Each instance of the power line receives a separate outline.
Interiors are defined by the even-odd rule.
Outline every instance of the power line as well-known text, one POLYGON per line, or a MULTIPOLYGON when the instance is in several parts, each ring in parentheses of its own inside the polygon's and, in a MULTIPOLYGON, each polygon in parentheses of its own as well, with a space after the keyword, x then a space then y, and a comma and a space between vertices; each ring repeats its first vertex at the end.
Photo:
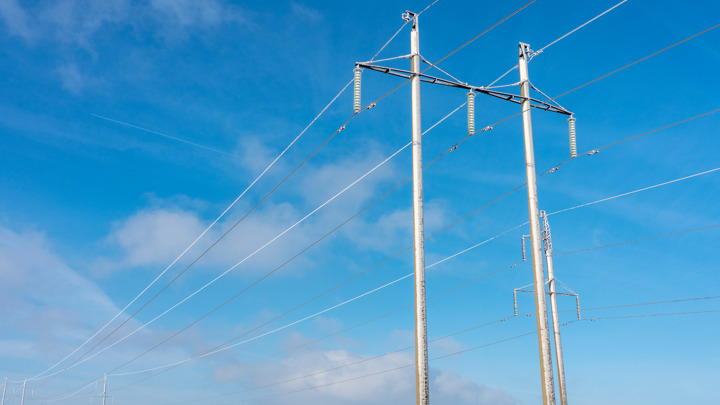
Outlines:
MULTIPOLYGON (((213 283, 237 266, 242 263, 289 231, 330 202, 380 167, 398 154, 411 144, 408 143, 390 156, 367 172, 317 208, 309 214, 258 249, 241 261, 188 297, 186 299, 213 283)), ((156 348, 211 314, 250 289, 281 268, 281 266, 269 272, 246 288, 219 306, 215 308, 187 326, 156 345, 110 372, 110 374, 156 348)), ((438 122, 442 122, 459 109, 459 107, 447 115, 438 122)), ((142 326, 144 327, 159 317, 159 316, 142 326)), ((424 133, 426 133, 438 124, 435 124, 424 133)), ((185 301, 179 302, 176 306, 185 301)), ((167 311, 160 315, 164 315, 167 311)), ((170 308, 172 310, 175 306, 170 308)))
POLYGON ((537 51, 532 54, 535 56, 541 53, 546 49, 579 30, 589 24, 606 14, 628 1, 627 0, 623 0, 621 1, 605 11, 579 26, 548 44, 544 46, 537 51))
MULTIPOLYGON (((489 239, 472 246, 437 262, 427 267, 428 269, 477 247, 482 245, 498 237, 527 224, 525 223, 509 229, 489 239)), ((579 208, 600 202, 606 201, 623 196, 656 187, 662 185, 672 183, 670 182, 666 182, 659 185, 643 188, 629 193, 625 193, 615 196, 606 198, 589 203, 584 204, 551 213, 550 215, 579 208)), ((322 311, 314 315, 310 315, 313 317, 350 302, 390 285, 409 277, 413 275, 411 273, 385 285, 370 291, 340 304, 336 306, 322 311)), ((219 350, 225 350, 256 339, 266 335, 286 328, 310 318, 308 317, 287 325, 267 333, 233 345, 219 350)), ((719 226, 720 224, 712 226, 674 233, 675 234, 719 226)), ((559 255, 581 252, 577 251, 575 252, 571 252, 556 254, 559 255)), ((581 250, 582 251, 590 250, 600 248, 598 247, 594 248, 581 250)), ((672 234, 662 235, 660 236, 668 236, 672 234)), ((630 241, 625 243, 636 242, 634 241, 630 241)), ((695 176, 689 176, 685 178, 694 177, 695 176)), ((409 250, 409 248, 403 251, 403 252, 409 250)), ((618 244, 616 244, 607 246, 613 246, 618 244)), ((225 344, 218 346, 220 347, 225 345, 225 344)), ((645 240, 650 238, 640 239, 645 240)))
MULTIPOLYGON (((611 197, 606 198, 589 203, 588 203, 573 207, 551 213, 550 215, 570 210, 575 209, 600 202, 601 202, 616 198, 630 194, 656 187, 674 182, 674 181, 670 181, 672 182, 667 182, 657 185, 640 189, 629 193, 625 193, 611 197)), ((428 239, 433 236, 440 232, 441 232, 453 225, 466 218, 470 216, 469 215, 442 229, 429 237, 428 238, 428 239)), ((464 250, 463 251, 452 256, 453 257, 468 251, 487 242, 486 240, 485 242, 481 242, 481 243, 464 250)), ((521 224, 502 233, 501 235, 513 230, 518 228, 526 224, 521 224)), ((409 248, 402 251, 383 262, 379 264, 381 264, 392 258, 397 256, 402 253, 410 249, 411 248, 409 248)), ((705 172, 690 176, 687 176, 682 179, 688 178, 707 173, 712 171, 707 171, 709 172, 705 172)), ((522 185, 517 187, 512 191, 509 193, 511 193, 516 190, 522 187, 522 185)), ((298 308, 296 308, 292 310, 280 316, 283 316, 293 311, 298 308)), ((440 262, 438 262, 428 267, 428 268, 433 266, 439 264, 440 262)), ((367 272, 373 268, 377 267, 377 265, 365 271, 367 272)), ((356 276, 345 282, 346 283, 351 280, 358 276, 356 276)), ((479 211, 480 210, 476 210, 476 211, 470 214, 471 215, 479 211)), ((499 236, 501 236, 499 235, 496 236, 490 239, 491 240, 499 236)), ((449 260, 447 258, 442 260, 441 261, 449 260)), ((485 206, 480 209, 487 207, 489 204, 485 206)), ((394 282, 400 281, 402 279, 399 279, 394 282)), ((288 326, 286 324, 286 326, 281 329, 283 329, 288 326)), ((264 324, 260 326, 263 326, 267 324, 267 323, 264 324)), ((720 171, 720 168, 716 169, 720 171)), ((256 330, 258 328, 256 328, 252 330, 256 330)), ((300 306, 305 305, 304 303, 300 306)), ((273 320, 274 320, 278 318, 274 318, 273 320)), ((675 181, 680 181, 678 180, 680 179, 676 180, 675 181)), ((236 339, 232 339, 231 341, 236 339)), ((358 297, 354 298, 357 299, 358 297)), ((246 334, 241 335, 242 336, 246 334)), ((494 200, 497 201, 499 200, 494 200)), ((410 275, 406 276, 407 277, 410 275)))
MULTIPOLYGON (((662 49, 615 70, 609 73, 603 75, 565 92, 548 100, 552 101, 556 100, 559 98, 574 92, 593 83, 608 77, 647 59, 657 55, 698 36, 717 28, 720 24, 719 24, 710 28, 693 35, 668 47, 662 49)), ((499 121, 496 125, 505 121, 509 120, 522 114, 524 110, 515 114, 509 116, 499 121)), ((506 72, 503 76, 509 73, 518 66, 514 66, 510 71, 506 72)), ((709 113, 717 112, 715 110, 709 113)))
MULTIPOLYGON (((320 385, 258 397, 243 399, 239 401, 250 401, 285 395, 318 389, 347 382, 400 370, 406 368, 411 367, 415 364, 407 364, 401 366, 375 372, 320 385)), ((611 317, 605 317, 589 319, 582 319, 586 321, 617 319, 665 316, 672 316, 698 314, 720 313, 720 310, 710 310, 708 311, 699 311, 670 313, 638 315, 611 317)), ((437 360, 458 355, 477 350, 498 344, 518 339, 527 336, 533 335, 537 332, 533 331, 527 333, 496 341, 486 344, 458 351, 441 356, 432 358, 431 360, 437 360)), ((580 321, 580 319, 563 324, 562 326, 566 326, 572 323, 580 321)), ((171 404, 179 404, 185 402, 179 402, 171 404)), ((532 314, 527 315, 532 316, 532 314)))
POLYGON ((583 252, 610 247, 654 239, 664 237, 677 235, 691 232, 713 228, 720 226, 720 224, 716 224, 703 227, 691 229, 660 235, 621 242, 600 246, 583 249, 572 251, 553 254, 553 256, 558 256, 578 253, 583 252))
MULTIPOLYGON (((370 361, 376 360, 387 356, 412 349, 415 346, 407 346, 392 351, 358 360, 353 362, 347 363, 328 369, 321 370, 311 373, 256 387, 218 395, 179 402, 168 403, 163 405, 175 405, 225 397, 272 387, 322 374, 324 374, 341 369, 370 361)), ((488 326, 510 320, 522 315, 513 315, 503 318, 478 325, 459 331, 429 340, 430 343, 439 341, 488 326)))
POLYGON ((625 69, 668 50, 687 41, 715 29, 720 26, 720 24, 718 24, 712 27, 711 27, 689 37, 669 46, 631 63, 602 76, 588 82, 584 84, 557 96, 554 98, 558 98, 568 94, 588 85, 625 69))
POLYGON ((675 303, 695 301, 704 300, 716 299, 720 299, 720 296, 710 296, 708 297, 700 297, 680 299, 660 301, 639 303, 632 304, 628 304, 609 306, 598 307, 582 308, 583 311, 598 310, 610 309, 630 307, 662 304, 675 303))
MULTIPOLYGON (((582 207, 600 202, 605 201, 623 196, 641 191, 643 191, 652 188, 657 187, 661 185, 669 184, 672 182, 666 182, 658 185, 653 186, 633 191, 633 192, 621 194, 616 196, 611 197, 599 200, 589 203, 584 204, 559 211, 552 213, 553 214, 570 210, 582 207)), ((682 179, 698 176, 697 175, 705 174, 710 172, 712 171, 708 171, 706 172, 705 172, 690 176, 686 176, 685 178, 682 179)), ((515 229, 521 226, 526 225, 524 224, 523 224, 511 229, 515 229)), ((392 257, 395 257, 400 254, 404 252, 405 251, 403 251, 392 257)), ((464 252, 465 252, 473 248, 473 247, 470 248, 463 251, 464 252)), ((483 242, 479 244, 475 246, 475 247, 480 245, 486 242, 483 242)), ((522 187, 523 186, 520 186, 515 189, 516 190, 522 187)), ((443 230, 449 228, 447 227, 445 228, 438 232, 440 232, 443 230)), ((506 233, 510 231, 510 230, 507 231, 503 233, 506 233)), ((674 181, 679 181, 680 179, 676 180, 674 181)), ((405 250, 406 252, 409 248, 405 250)), ((446 260, 448 259, 444 259, 442 261, 446 260)), ((436 263, 434 265, 438 264, 440 263, 436 263)), ((431 236, 431 237, 435 235, 435 234, 431 236)), ((717 169, 720 170, 720 168, 717 169)), ((375 267, 374 265, 373 269, 375 267)), ((400 280, 395 280, 398 281, 400 280)))
POLYGON ((537 0, 531 0, 518 9, 514 11, 493 25, 463 44, 441 58, 424 70, 423 72, 433 67, 452 55, 484 35, 513 16, 526 8, 537 0))
MULTIPOLYGON (((638 189, 628 192, 604 198, 572 207, 563 209, 546 214, 548 215, 552 215, 599 203, 622 197, 640 192, 645 191, 670 184, 685 180, 718 171, 720 168, 717 168, 701 172, 664 182, 649 186, 638 189)), ((550 174, 550 171, 546 172, 550 174)))
MULTIPOLYGON (((243 401, 256 400, 296 393, 313 390, 343 383, 370 377, 400 370, 406 368, 414 366, 414 363, 404 365, 392 368, 346 379, 334 381, 334 382, 324 384, 281 393, 246 399, 243 401)), ((432 361, 441 359, 473 351, 518 339, 522 337, 529 336, 534 334, 537 332, 533 331, 528 333, 523 334, 481 345, 470 348, 452 353, 436 357, 429 359, 432 361)))
MULTIPOLYGON (((349 331, 368 324, 413 307, 413 305, 408 305, 389 312, 338 331, 299 345, 262 357, 261 359, 269 358, 284 353, 298 349, 317 342, 349 331)), ((490 273, 485 274, 479 277, 428 297, 428 301, 439 297, 482 280, 495 274, 517 267, 522 261, 514 264, 501 268, 490 273)), ((254 362, 260 359, 252 361, 254 362)))
POLYGON ((587 319, 575 320, 578 321, 592 321, 601 320, 620 319, 639 318, 652 317, 671 316, 686 315, 701 314, 716 313, 720 313, 720 310, 707 310, 705 311, 695 311, 685 312, 665 313, 647 314, 635 315, 616 316, 606 317, 596 317, 587 319))
POLYGON ((557 170, 562 166, 570 161, 583 156, 593 155, 606 148, 610 147, 651 134, 666 129, 701 118, 705 116, 719 112, 720 108, 718 108, 677 122, 649 131, 633 136, 608 144, 598 148, 594 149, 588 151, 569 158, 555 166, 548 171, 542 174, 543 175, 557 170))
POLYGON ((134 303, 151 287, 181 258, 223 217, 266 173, 307 131, 317 120, 337 99, 347 88, 352 83, 351 79, 321 111, 288 145, 253 181, 198 237, 179 255, 147 286, 131 301, 109 321, 89 338, 74 350, 52 366, 40 373, 30 378, 29 380, 39 379, 42 375, 53 369, 66 360, 86 345, 123 313, 134 303))
MULTIPOLYGON (((321 149, 338 133, 344 130, 347 124, 355 118, 360 112, 356 112, 345 121, 342 126, 331 135, 309 156, 303 161, 288 175, 277 185, 258 203, 233 225, 217 240, 188 266, 160 291, 120 325, 93 347, 67 367, 44 378, 53 377, 67 370, 74 365, 91 351, 113 334, 151 302, 191 267, 231 231, 263 202, 313 156, 321 149)), ((209 230, 214 225, 222 218, 225 214, 285 153, 316 121, 335 101, 354 80, 350 80, 344 87, 332 100, 311 122, 251 184, 199 237, 179 256, 149 285, 132 301, 110 321, 78 348, 50 368, 35 376, 35 379, 58 365, 71 356, 95 337, 111 323, 142 295, 209 230)), ((379 98, 360 110, 361 111, 375 107, 376 103, 395 91, 399 89, 403 85, 400 85, 389 91, 379 98)))
MULTIPOLYGON (((399 187, 406 182, 406 181, 410 179, 408 178, 394 187, 372 203, 361 210, 345 221, 334 229, 312 244, 299 253, 289 260, 284 263, 273 271, 274 271, 285 265, 305 251, 307 250, 315 244, 316 244, 323 239, 338 229, 343 225, 348 222, 355 217, 371 206, 378 202, 379 200, 383 198, 391 192, 399 187)), ((424 134, 428 132, 434 128, 440 123, 445 120, 460 109, 462 105, 452 111, 436 123, 425 131, 424 134)), ((222 306, 226 304, 230 301, 236 297, 232 298, 220 306, 222 306)), ((439 157, 446 155, 447 151, 440 155, 442 156, 439 157)), ((427 164, 426 167, 432 163, 437 159, 434 160, 434 161, 427 164)), ((218 309, 220 307, 216 308, 212 311, 210 312, 213 312, 218 309)), ((110 347, 105 347, 103 351, 109 348, 110 347)), ((208 315, 210 314, 206 314, 203 318, 208 315)), ((374 103, 369 104, 373 106, 374 103)), ((345 281, 349 283, 350 280, 345 281)), ((323 295, 329 292, 329 291, 323 294, 323 295)), ((284 316, 286 314, 284 314, 280 316, 284 316)), ((256 328, 252 330, 256 330, 258 328, 256 328)), ((293 311, 292 310, 288 312, 288 313, 293 311)), ((95 355, 99 354, 100 353, 96 353, 95 355)), ((356 182, 360 180, 358 178, 358 180, 356 182)), ((115 342, 114 344, 119 342, 115 342)), ((264 326, 264 323, 263 325, 260 326, 264 326)), ((340 286, 335 287, 336 288, 340 286)), ((315 297, 318 298, 320 297, 315 297)))
MULTIPOLYGON (((623 0, 612 7, 579 26, 548 44, 532 54, 531 58, 543 52, 544 50, 572 34, 606 14, 621 5, 628 0, 623 0)), ((489 88, 499 81, 514 70, 518 68, 517 64, 511 68, 485 87, 489 88)))
MULTIPOLYGON (((378 291, 412 276, 414 274, 410 273, 388 283, 318 312, 265 333, 255 336, 244 341, 227 346, 226 345, 293 311, 298 308, 307 304, 307 302, 273 319, 240 335, 201 354, 185 360, 162 366, 126 373, 120 373, 114 375, 128 375, 158 370, 164 368, 170 368, 162 372, 167 372, 174 368, 191 361, 221 352, 258 339, 263 337, 280 331, 315 317, 378 291)), ((468 251, 495 239, 510 231, 505 231, 499 235, 495 236, 451 256, 453 258, 468 251)), ((161 374, 159 373, 119 388, 117 390, 123 389, 140 382, 161 374)), ((507 269, 515 267, 517 263, 489 274, 478 279, 478 280, 507 269)), ((436 262, 425 268, 430 269, 449 259, 447 258, 436 262)), ((476 281, 475 280, 437 295, 438 296, 476 281)), ((315 301, 316 297, 308 302, 315 301)))
MULTIPOLYGON (((625 67, 620 69, 616 71, 614 72, 616 72, 620 70, 625 68, 625 67)), ((566 93, 565 93, 562 95, 570 93, 568 92, 566 93)), ((654 56, 655 54, 651 55, 649 56, 654 56)), ((610 74, 607 75, 603 77, 606 77, 610 74)), ((716 28, 714 27, 712 28, 710 29, 712 29, 716 28)), ((671 48, 669 47, 667 48, 665 49, 667 49, 671 48)), ((615 73, 613 72, 609 74, 615 73)), ((595 79, 597 80, 601 79, 599 78, 600 79, 595 79)), ((707 31, 706 29, 705 33, 707 31)), ((680 41, 683 42, 685 41, 680 41)), ((645 59, 648 57, 644 58, 645 59)), ((627 67, 630 65, 626 66, 627 67)), ((697 35, 699 35, 698 33, 697 35)), ((689 37, 688 39, 690 39, 689 37)), ((674 44, 673 46, 675 46, 674 44)), ((587 84, 589 84, 588 82, 587 84)), ((573 89, 572 91, 574 91, 573 89)), ((704 33, 704 32, 703 31, 703 33, 704 33)), ((691 38, 692 38, 692 37, 691 36, 691 38)), ((676 43, 676 45, 677 45, 677 44, 676 43)), ((664 50, 663 49, 663 51, 664 51, 664 50)), ((658 51, 658 53, 659 53, 659 52, 658 51)), ((656 54, 657 54, 657 53, 656 52, 656 54)), ((601 78, 602 78, 602 77, 601 76, 601 78)), ((583 84, 583 86, 584 86, 584 85, 583 84)), ((558 97, 559 97, 559 96, 558 95, 558 97)), ((556 96, 556 98, 557 98, 557 97, 556 96)))

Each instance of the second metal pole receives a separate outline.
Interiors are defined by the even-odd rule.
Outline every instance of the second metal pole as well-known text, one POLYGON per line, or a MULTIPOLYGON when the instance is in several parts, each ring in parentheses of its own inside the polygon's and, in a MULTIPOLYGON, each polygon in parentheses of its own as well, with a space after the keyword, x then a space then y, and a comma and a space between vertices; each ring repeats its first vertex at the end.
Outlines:
POLYGON ((4 405, 5 404, 5 400, 7 384, 7 377, 5 377, 3 388, 2 401, 0 404, 0 405, 4 405))
POLYGON ((552 325, 555 349, 560 400, 561 405, 567 405, 567 399, 566 386, 560 329, 558 309, 557 304, 556 283, 554 275, 554 270, 552 254, 553 250, 549 224, 545 211, 540 211, 540 215, 542 220, 543 234, 543 238, 545 242, 545 254, 548 270, 548 281, 551 313, 552 325))
POLYGON ((412 163, 413 185, 413 230, 414 246, 415 332, 416 388, 416 405, 429 405, 429 386, 426 312, 425 279, 424 234, 422 159, 420 91, 420 64, 418 18, 416 14, 407 11, 408 18, 412 18, 411 43, 411 68, 414 75, 411 80, 411 87, 412 99, 411 103, 412 113, 412 163))
POLYGON ((27 379, 25 379, 23 383, 22 393, 21 398, 21 404, 19 405, 24 405, 25 393, 26 389, 27 379))
POLYGON ((534 290, 539 351, 543 400, 543 405, 555 405, 553 374, 545 292, 543 257, 538 207, 536 176, 531 118, 530 89, 527 63, 530 49, 528 44, 519 43, 519 65, 521 88, 521 95, 524 99, 522 103, 522 111, 527 183, 532 260, 533 268, 534 290))
POLYGON ((107 386, 107 374, 104 375, 103 392, 103 399, 102 404, 105 405, 106 405, 106 398, 107 390, 106 392, 107 386))

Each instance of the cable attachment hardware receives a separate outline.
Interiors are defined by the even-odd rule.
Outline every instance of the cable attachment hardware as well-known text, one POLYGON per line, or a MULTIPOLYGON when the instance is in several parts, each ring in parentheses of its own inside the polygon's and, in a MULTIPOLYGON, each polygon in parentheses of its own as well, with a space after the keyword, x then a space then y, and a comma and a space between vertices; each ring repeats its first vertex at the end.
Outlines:
POLYGON ((353 99, 353 109, 356 114, 360 112, 361 108, 361 79, 362 69, 358 67, 353 69, 354 76, 353 99))
POLYGON ((412 12, 408 11, 406 11, 406 12, 402 14, 402 19, 406 21, 410 21, 414 19, 416 14, 412 12))
POLYGON ((599 150, 593 150, 589 152, 587 152, 587 155, 591 155, 598 154, 599 152, 599 150))

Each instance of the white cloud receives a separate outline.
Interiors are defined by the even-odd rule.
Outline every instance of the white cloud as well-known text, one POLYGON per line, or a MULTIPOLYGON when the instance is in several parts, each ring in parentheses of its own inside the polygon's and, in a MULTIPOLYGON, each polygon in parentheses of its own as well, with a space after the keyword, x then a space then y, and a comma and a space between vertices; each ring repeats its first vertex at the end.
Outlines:
POLYGON ((319 21, 323 19, 323 15, 319 10, 315 9, 303 4, 299 4, 293 1, 291 4, 291 10, 293 14, 296 18, 301 18, 313 22, 319 21))
MULTIPOLYGON (((98 258, 90 269, 97 275, 106 275, 118 270, 154 266, 158 272, 176 258, 204 231, 212 221, 201 217, 200 213, 187 208, 180 208, 172 202, 165 202, 165 205, 141 210, 117 223, 105 240, 110 247, 118 250, 117 254, 98 258)), ((263 249, 263 246, 286 230, 301 218, 297 210, 287 203, 274 204, 267 203, 248 216, 234 228, 198 262, 198 266, 212 267, 215 271, 229 268, 257 251, 255 255, 236 269, 232 274, 243 273, 255 274, 277 266, 309 243, 308 232, 313 232, 314 226, 305 227, 300 225, 263 249)), ((177 266, 186 266, 226 233, 247 211, 249 207, 241 202, 199 240, 195 246, 186 253, 177 266)), ((299 258, 296 265, 309 263, 307 259, 299 258)))
POLYGON ((518 403, 512 396, 499 389, 493 389, 474 382, 467 378, 459 376, 453 372, 437 370, 436 376, 433 379, 431 386, 431 394, 435 402, 442 403, 460 405, 480 404, 487 405, 510 405, 518 403))
POLYGON ((3 281, 0 285, 0 294, 3 298, 2 315, 4 323, 0 355, 30 358, 43 358, 61 353, 67 342, 77 342, 87 337, 88 332, 100 322, 117 313, 118 309, 99 287, 91 281, 69 268, 52 250, 43 234, 33 231, 17 232, 0 226, 0 277, 3 281), (30 347, 23 343, 28 341, 38 342, 30 347), (24 348, 29 350, 18 351, 24 348))
POLYGON ((78 94, 82 92, 86 88, 95 85, 100 82, 96 79, 92 78, 85 74, 81 73, 76 64, 67 64, 59 67, 57 70, 58 75, 60 76, 63 88, 64 88, 71 93, 78 94))
MULTIPOLYGON (((394 353, 379 357, 355 353, 345 350, 307 350, 293 353, 281 360, 258 364, 242 363, 216 368, 214 373, 216 380, 226 385, 225 392, 239 391, 269 385, 268 389, 249 391, 253 398, 261 398, 258 402, 263 404, 298 403, 318 403, 329 405, 373 403, 379 405, 414 404, 415 397, 414 361, 412 351, 394 353), (299 392, 275 397, 271 395, 292 391, 299 392)), ((482 404, 489 405, 510 405, 518 403, 513 397, 499 389, 492 389, 451 372, 432 368, 431 373, 431 396, 433 402, 460 405, 482 404)))
POLYGON ((161 15, 160 20, 179 27, 198 26, 204 27, 217 25, 226 22, 236 22, 240 23, 247 22, 242 12, 238 7, 227 4, 223 4, 215 0, 205 0, 201 1, 191 0, 150 0, 150 6, 161 15))
POLYGON ((152 210, 142 210, 118 224, 108 239, 112 243, 116 244, 125 251, 125 257, 124 264, 130 266, 168 264, 193 241, 205 228, 195 213, 178 209, 168 209, 160 208, 152 210))
POLYGON ((36 11, 37 27, 43 27, 46 38, 60 40, 67 43, 75 43, 86 49, 92 49, 92 37, 100 30, 110 24, 126 22, 131 15, 129 0, 107 0, 103 1, 83 0, 59 0, 49 6, 40 8, 36 11))
POLYGON ((22 37, 27 40, 33 39, 35 35, 34 30, 29 26, 28 17, 24 9, 20 6, 16 0, 4 0, 0 2, 0 16, 11 34, 22 37))
MULTIPOLYGON (((390 154, 370 145, 365 152, 347 155, 342 159, 305 169, 304 177, 300 188, 303 198, 313 204, 320 204, 340 191, 386 159, 390 154)), ((355 185, 348 193, 352 193, 352 198, 345 201, 343 205, 348 208, 357 208, 364 204, 369 198, 373 196, 380 185, 386 184, 395 177, 396 167, 393 160, 390 160, 355 185)))

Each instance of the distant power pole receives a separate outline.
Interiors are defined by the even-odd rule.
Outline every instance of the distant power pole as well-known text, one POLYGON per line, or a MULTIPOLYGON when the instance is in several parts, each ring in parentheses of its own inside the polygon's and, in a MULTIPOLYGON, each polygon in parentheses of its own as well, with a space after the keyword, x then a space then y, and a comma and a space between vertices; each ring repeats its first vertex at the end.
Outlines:
POLYGON ((21 399, 21 405, 24 405, 25 394, 26 388, 27 379, 25 379, 23 383, 21 399))
POLYGON ((540 215, 542 220, 542 233, 545 249, 545 254, 548 270, 548 284, 550 301, 552 325, 554 341, 557 369, 559 392, 560 390, 560 401, 561 405, 567 405, 567 397, 565 375, 560 329, 557 301, 556 281, 554 273, 554 268, 552 254, 553 250, 549 223, 545 211, 540 211, 540 215))
POLYGON ((103 399, 102 404, 105 405, 106 405, 107 389, 107 374, 104 374, 103 394, 103 399))
POLYGON ((3 388, 2 401, 0 404, 0 405, 4 405, 5 404, 5 400, 7 384, 7 377, 5 377, 4 382, 3 388))
POLYGON ((519 43, 519 66, 522 103, 522 113, 526 168, 527 187, 529 214, 531 246, 531 255, 533 267, 534 290, 541 374, 541 379, 544 405, 555 405, 555 399, 551 353, 544 282, 543 255, 540 228, 536 176, 531 117, 530 86, 527 63, 531 52, 528 44, 519 43))

